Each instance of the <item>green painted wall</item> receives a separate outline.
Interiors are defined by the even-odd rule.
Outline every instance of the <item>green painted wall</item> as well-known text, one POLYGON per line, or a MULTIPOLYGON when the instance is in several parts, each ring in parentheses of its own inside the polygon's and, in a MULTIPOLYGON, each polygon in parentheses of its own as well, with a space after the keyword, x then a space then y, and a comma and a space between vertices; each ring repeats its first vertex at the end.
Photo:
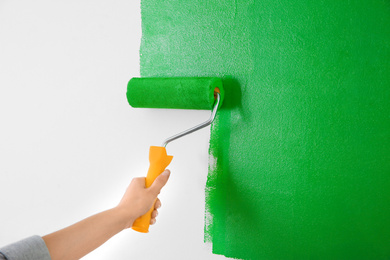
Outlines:
POLYGON ((141 0, 143 35, 141 49, 141 76, 223 76, 226 91, 225 103, 212 129, 210 145, 211 162, 206 191, 206 240, 212 242, 214 253, 242 259, 390 259, 390 2, 386 0, 360 1, 303 0, 277 1, 272 0, 254 1, 233 1, 211 0, 207 1, 141 0))

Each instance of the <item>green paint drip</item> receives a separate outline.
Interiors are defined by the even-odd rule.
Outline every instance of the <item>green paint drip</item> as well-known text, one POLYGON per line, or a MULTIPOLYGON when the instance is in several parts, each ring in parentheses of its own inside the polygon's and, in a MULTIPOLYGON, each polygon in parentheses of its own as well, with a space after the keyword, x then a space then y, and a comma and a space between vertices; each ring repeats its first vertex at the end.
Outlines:
POLYGON ((270 1, 172 1, 142 0, 141 6, 143 34, 141 49, 141 75, 145 77, 175 77, 212 76, 223 77, 226 94, 224 103, 212 128, 210 143, 210 169, 206 189, 206 239, 213 243, 213 253, 241 259, 386 259, 390 257, 390 94, 390 3, 384 0, 364 1, 270 1))

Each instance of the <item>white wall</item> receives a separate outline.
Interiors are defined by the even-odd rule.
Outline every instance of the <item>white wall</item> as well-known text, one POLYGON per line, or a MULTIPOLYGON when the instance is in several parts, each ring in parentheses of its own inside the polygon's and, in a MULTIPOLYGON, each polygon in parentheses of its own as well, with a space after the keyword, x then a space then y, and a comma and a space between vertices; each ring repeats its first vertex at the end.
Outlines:
MULTIPOLYGON (((150 145, 159 145, 167 137, 207 119, 209 111, 197 111, 134 109, 128 105, 125 96, 127 81, 134 76, 139 76, 139 49, 141 30, 139 1, 22 1, 2 0, 0 6, 0 246, 34 234, 44 235, 69 225, 93 214, 116 205, 133 176, 145 176, 148 165, 148 150, 150 145)), ((172 173, 169 183, 160 196, 163 204, 156 225, 152 226, 150 234, 140 234, 130 230, 123 231, 84 259, 220 259, 224 257, 211 254, 210 245, 203 244, 204 204, 204 189, 207 177, 209 132, 209 128, 168 145, 168 153, 175 156, 170 168, 172 173)))

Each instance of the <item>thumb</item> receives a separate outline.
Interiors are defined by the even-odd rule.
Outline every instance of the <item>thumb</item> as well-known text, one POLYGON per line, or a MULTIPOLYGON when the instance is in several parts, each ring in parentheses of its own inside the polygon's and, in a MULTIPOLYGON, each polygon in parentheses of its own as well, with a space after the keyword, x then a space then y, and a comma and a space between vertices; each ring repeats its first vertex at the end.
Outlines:
POLYGON ((149 190, 154 194, 157 196, 160 192, 163 187, 164 187, 168 180, 170 175, 170 172, 167 168, 165 171, 158 176, 150 187, 149 190))

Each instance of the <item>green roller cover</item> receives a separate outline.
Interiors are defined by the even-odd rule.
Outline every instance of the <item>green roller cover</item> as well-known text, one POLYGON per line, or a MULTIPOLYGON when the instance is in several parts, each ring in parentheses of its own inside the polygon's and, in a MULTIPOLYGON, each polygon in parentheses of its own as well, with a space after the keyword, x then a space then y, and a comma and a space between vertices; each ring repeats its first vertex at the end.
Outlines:
POLYGON ((221 79, 214 77, 179 77, 175 78, 133 78, 129 81, 127 91, 127 98, 129 103, 132 107, 143 108, 163 108, 186 109, 212 110, 214 101, 214 89, 219 87, 221 99, 220 106, 223 102, 224 92, 221 79))

